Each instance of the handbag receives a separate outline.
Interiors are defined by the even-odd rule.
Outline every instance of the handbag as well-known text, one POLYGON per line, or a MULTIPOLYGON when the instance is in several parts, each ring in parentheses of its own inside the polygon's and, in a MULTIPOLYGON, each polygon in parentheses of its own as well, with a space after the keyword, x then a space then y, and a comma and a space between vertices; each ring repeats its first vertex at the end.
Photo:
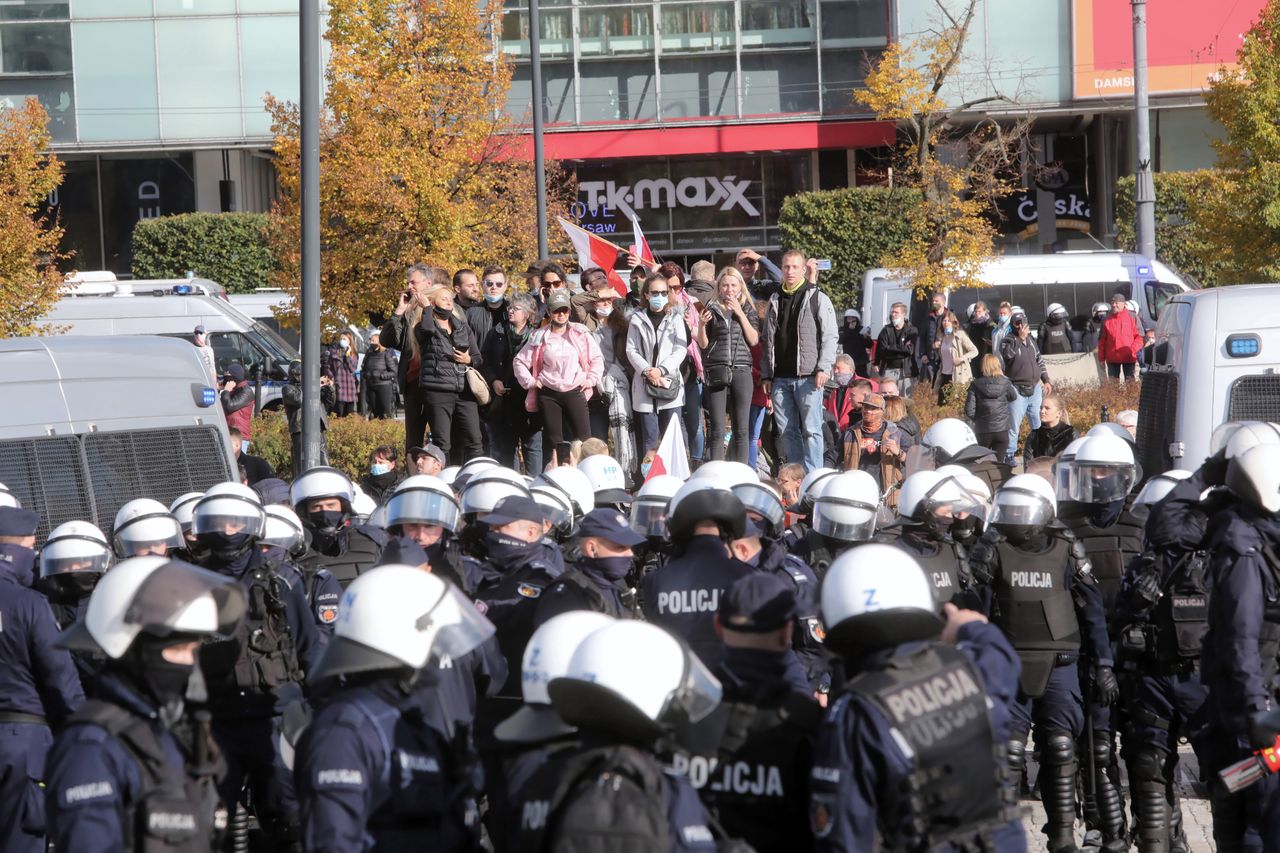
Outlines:
POLYGON ((490 400, 490 393, 488 385, 485 379, 475 368, 467 367, 465 371, 465 378, 467 386, 477 403, 481 406, 487 405, 490 400))
POLYGON ((704 388, 708 391, 716 391, 731 386, 733 375, 733 368, 729 365, 704 366, 704 388))
MULTIPOLYGON (((653 400, 663 402, 674 400, 683 391, 683 383, 680 378, 665 375, 665 370, 664 375, 668 384, 665 386, 654 384, 646 375, 645 379, 646 391, 653 400)), ((657 335, 657 331, 655 328, 655 338, 651 356, 650 363, 656 367, 661 343, 657 335)))

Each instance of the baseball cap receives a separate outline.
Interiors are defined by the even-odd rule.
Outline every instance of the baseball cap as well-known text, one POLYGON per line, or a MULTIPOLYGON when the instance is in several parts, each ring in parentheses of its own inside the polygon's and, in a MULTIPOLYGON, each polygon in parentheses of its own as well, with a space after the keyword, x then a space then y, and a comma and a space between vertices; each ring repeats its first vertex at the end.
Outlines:
POLYGON ((548 312, 552 312, 560 308, 571 308, 571 302, 569 293, 563 289, 557 289, 550 294, 547 301, 547 308, 548 312))
POLYGON ((719 611, 720 622, 726 630, 748 633, 764 633, 780 629, 796 616, 797 604, 794 590, 773 573, 754 572, 739 579, 730 586, 721 600, 719 611))
POLYGON ((32 511, 16 507, 2 506, 0 510, 0 536, 26 537, 36 533, 39 522, 39 515, 32 511))
POLYGON ((245 378, 245 371, 243 365, 237 363, 233 363, 226 368, 226 375, 237 382, 243 381, 245 378))
POLYGON ((205 334, 206 332, 205 326, 202 324, 198 324, 200 325, 196 325, 193 331, 193 334, 205 334))
POLYGON ((426 551, 414 540, 401 536, 395 536, 388 541, 376 563, 376 566, 401 564, 418 567, 429 563, 429 558, 426 551))
POLYGON ((627 517, 614 509, 598 508, 585 515, 580 523, 578 534, 582 537, 597 537, 625 547, 633 547, 646 541, 645 537, 631 529, 627 517))
POLYGON ((428 443, 425 447, 421 446, 417 446, 410 448, 410 456, 415 457, 426 455, 431 457, 437 461, 443 466, 447 464, 447 460, 444 452, 436 444, 428 443))
POLYGON ((532 521, 540 524, 544 522, 545 517, 542 507, 533 498, 522 495, 511 495, 502 499, 495 507, 493 512, 481 519, 491 527, 497 527, 516 521, 532 521))
POLYGON ((864 397, 862 405, 864 406, 869 406, 881 409, 885 409, 885 400, 883 395, 879 393, 869 393, 864 397))

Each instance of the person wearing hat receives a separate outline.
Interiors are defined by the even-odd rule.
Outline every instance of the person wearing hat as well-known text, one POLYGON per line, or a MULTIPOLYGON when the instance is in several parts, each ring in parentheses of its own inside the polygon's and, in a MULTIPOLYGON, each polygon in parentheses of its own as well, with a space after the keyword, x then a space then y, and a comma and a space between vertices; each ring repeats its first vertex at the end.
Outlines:
POLYGON ((69 715, 85 700, 74 662, 67 651, 54 647, 59 630, 46 598, 33 588, 36 562, 35 537, 40 518, 36 513, 16 507, 0 506, 0 691, 0 803, 0 829, 5 851, 44 852, 45 816, 43 780, 45 757, 53 743, 51 727, 61 727, 69 715))
POLYGON ((812 741, 821 720, 822 708, 815 700, 791 648, 799 606, 792 587, 776 575, 757 572, 741 578, 727 589, 715 618, 715 629, 727 648, 714 673, 723 690, 720 706, 694 730, 689 757, 677 756, 675 769, 687 772, 705 804, 730 836, 744 840, 757 850, 808 849, 812 842, 805 799, 812 762, 812 741), (715 767, 710 773, 688 773, 695 762, 715 767), (733 780, 746 778, 750 784, 733 784, 733 780))
POLYGON ((767 257, 750 248, 743 248, 736 253, 734 266, 740 271, 753 298, 767 300, 775 292, 782 277, 781 270, 767 257))
POLYGON ((425 475, 438 476, 447 464, 447 459, 443 451, 435 444, 429 443, 424 446, 416 446, 409 449, 410 460, 413 468, 410 475, 425 475))
POLYGON ((200 324, 194 327, 192 340, 193 344, 198 350, 200 358, 206 369, 210 381, 215 382, 218 376, 215 355, 212 348, 209 344, 205 326, 200 324))
MULTIPOLYGON (((570 320, 572 305, 567 287, 552 289, 547 300, 548 324, 532 334, 529 341, 514 358, 515 379, 529 392, 526 403, 535 402, 543 422, 543 458, 550 461, 553 451, 562 450, 564 444, 589 437, 591 433, 588 406, 603 373, 604 367, 599 343, 586 327, 570 320)), ((563 454, 558 459, 559 464, 567 464, 563 454)))
POLYGON ((239 431, 242 437, 241 452, 248 452, 251 438, 251 421, 254 411, 255 401, 253 389, 247 379, 244 365, 237 363, 231 363, 224 374, 220 399, 228 427, 239 431))
POLYGON ((884 418, 885 399, 881 393, 869 393, 864 397, 861 408, 861 420, 845 432, 843 439, 843 470, 863 470, 871 475, 883 494, 901 481, 906 454, 912 445, 912 439, 894 423, 884 418))
POLYGON ((615 618, 636 618, 635 591, 627 588, 625 580, 632 568, 634 557, 633 548, 645 542, 645 537, 631 529, 627 517, 614 508, 597 508, 583 517, 578 530, 578 557, 543 595, 538 606, 536 621, 541 624, 561 613, 574 610, 588 610, 604 613, 615 618))
POLYGON ((868 331, 863 327, 859 313, 854 307, 845 310, 838 336, 838 342, 841 352, 853 360, 856 375, 864 377, 869 376, 870 349, 872 344, 868 331))

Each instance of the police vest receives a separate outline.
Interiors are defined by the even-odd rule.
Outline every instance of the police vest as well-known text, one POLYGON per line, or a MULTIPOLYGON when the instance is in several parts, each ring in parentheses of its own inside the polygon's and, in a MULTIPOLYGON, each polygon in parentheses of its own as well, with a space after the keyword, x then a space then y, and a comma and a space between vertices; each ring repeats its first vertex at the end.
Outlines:
POLYGON ((818 586, 815 578, 804 561, 792 554, 787 554, 774 572, 794 586, 797 603, 796 628, 793 632, 792 647, 801 661, 811 682, 825 681, 830 669, 830 663, 824 647, 825 631, 817 606, 818 586))
POLYGON ((638 612, 630 605, 634 605, 634 596, 627 597, 627 601, 623 602, 623 591, 619 589, 618 596, 605 595, 595 580, 576 566, 570 565, 558 578, 551 591, 556 593, 560 584, 571 584, 590 611, 603 613, 614 618, 638 618, 638 612))
POLYGON ((929 850, 951 841, 962 847, 1012 819, 1015 814, 1014 792, 1008 778, 1007 760, 989 715, 986 694, 979 672, 961 651, 939 644, 890 660, 885 668, 861 673, 850 681, 847 688, 872 700, 909 748, 914 770, 905 781, 911 794, 900 799, 900 813, 879 815, 879 825, 886 850, 929 850))
MULTIPOLYGON (((311 578, 317 568, 325 568, 335 577, 344 590, 358 576, 373 567, 381 554, 385 539, 376 529, 361 525, 349 529, 346 550, 335 556, 328 556, 312 548, 295 562, 311 578)), ((310 598, 310 580, 307 592, 310 598)))
POLYGON ((914 531, 905 530, 889 543, 912 555, 923 570, 930 583, 935 599, 939 606, 952 600, 958 594, 971 588, 972 580, 965 550, 945 540, 938 541, 926 538, 914 531))
POLYGON ((1036 697, 1043 694, 1059 653, 1077 653, 1081 645, 1081 634, 1072 593, 1065 585, 1066 567, 1071 555, 1071 544, 1063 538, 1049 537, 1049 549, 1039 554, 1020 550, 1003 538, 995 544, 999 564, 992 580, 994 599, 991 621, 1002 629, 1022 660, 1021 688, 1026 695, 1036 697))
MULTIPOLYGON (((827 571, 834 560, 844 550, 835 542, 809 528, 795 546, 786 549, 795 554, 811 567, 820 581, 824 578, 827 571)), ((851 548, 853 543, 847 543, 851 548)))
POLYGON ((778 708, 762 708, 746 703, 723 703, 707 718, 696 725, 690 753, 676 752, 672 769, 686 777, 731 838, 742 838, 758 850, 805 849, 809 832, 804 793, 809 761, 808 745, 821 721, 822 708, 807 696, 792 691, 778 708))
POLYGON ((248 716, 272 715, 277 691, 286 684, 303 682, 304 674, 298 660, 295 641, 290 630, 284 596, 288 586, 276 571, 274 563, 268 562, 248 570, 242 581, 246 586, 248 605, 246 613, 233 634, 206 642, 200 649, 200 661, 208 680, 211 704, 248 716))
POLYGON ((1205 581, 1207 558, 1203 552, 1192 552, 1184 555, 1168 573, 1162 585, 1163 595, 1152 610, 1151 619, 1155 632, 1155 660, 1163 666, 1194 665, 1198 663, 1204 636, 1207 632, 1209 595, 1205 581))
POLYGON ((1144 530, 1142 522, 1133 514, 1127 505, 1114 525, 1104 528, 1096 527, 1089 522, 1088 515, 1091 505, 1065 501, 1060 510, 1059 517, 1071 530, 1077 540, 1081 542, 1092 565, 1092 572, 1102 590, 1104 611, 1110 615, 1119 592, 1126 567, 1132 559, 1142 553, 1144 546, 1144 530))
MULTIPOLYGON (((1280 597, 1263 601, 1263 612, 1264 620, 1258 638, 1263 683, 1269 685, 1274 684, 1280 664, 1280 597)), ((1271 573, 1272 587, 1280 591, 1280 555, 1274 545, 1267 545, 1261 551, 1264 561, 1271 573)))
POLYGON ((205 851, 217 846, 215 835, 226 829, 227 812, 220 807, 215 783, 222 758, 205 725, 195 724, 192 731, 194 761, 186 767, 174 767, 150 720, 135 715, 113 703, 92 699, 85 702, 68 720, 68 725, 91 724, 104 729, 120 743, 134 760, 140 772, 141 787, 134 799, 125 803, 122 824, 125 834, 123 849, 154 853, 165 851, 205 851))

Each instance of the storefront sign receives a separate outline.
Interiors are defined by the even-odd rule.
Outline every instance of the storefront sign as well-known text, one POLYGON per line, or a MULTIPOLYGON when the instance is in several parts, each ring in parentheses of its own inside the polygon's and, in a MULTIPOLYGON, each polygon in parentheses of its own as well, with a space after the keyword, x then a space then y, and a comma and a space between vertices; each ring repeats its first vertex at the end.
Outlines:
POLYGON ((758 217, 761 212, 746 196, 753 182, 749 179, 739 179, 733 175, 722 177, 688 177, 676 183, 666 178, 640 180, 633 185, 611 181, 592 181, 579 183, 579 191, 586 196, 585 207, 589 210, 596 210, 602 207, 611 208, 630 220, 639 210, 665 208, 699 208, 712 207, 725 212, 738 207, 749 216, 758 217))

